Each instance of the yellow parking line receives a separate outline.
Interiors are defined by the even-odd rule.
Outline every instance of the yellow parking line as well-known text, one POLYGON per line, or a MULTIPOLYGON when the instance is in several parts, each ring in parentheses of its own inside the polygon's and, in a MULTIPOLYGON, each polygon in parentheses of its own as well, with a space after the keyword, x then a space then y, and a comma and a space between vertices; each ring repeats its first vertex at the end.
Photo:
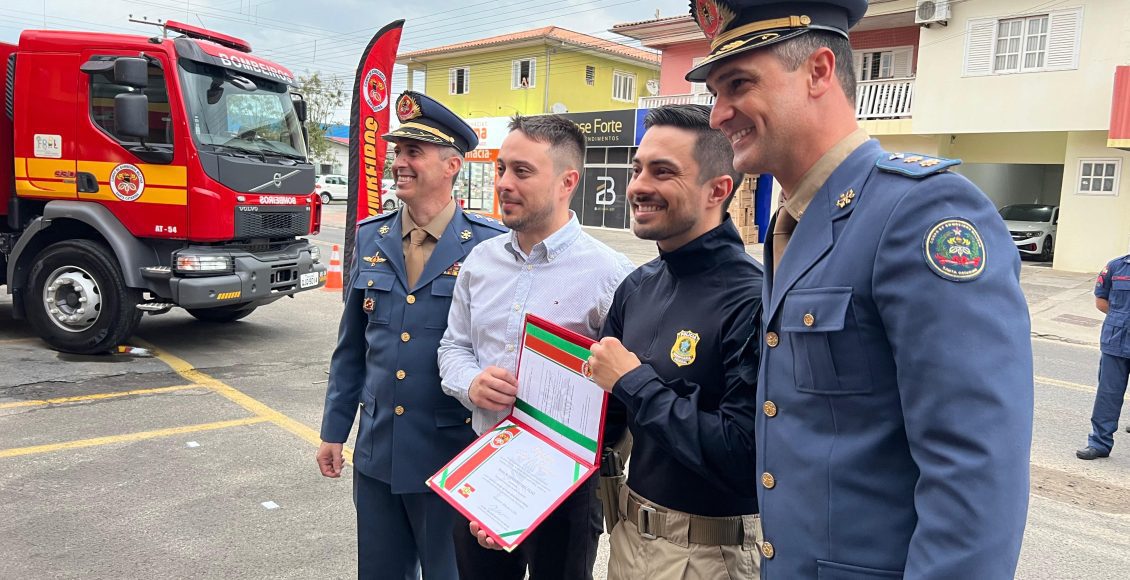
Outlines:
MULTIPOLYGON (((164 362, 182 377, 194 383, 208 388, 260 417, 277 425, 316 446, 321 444, 320 434, 304 424, 274 409, 215 378, 194 368, 187 361, 166 352, 146 341, 135 339, 139 343, 153 352, 156 357, 164 362)), ((347 446, 343 448, 343 458, 348 463, 352 464, 353 450, 347 446)))
MULTIPOLYGON (((1039 376, 1034 377, 1036 382, 1078 391, 1093 394, 1097 392, 1097 386, 1088 385, 1039 376)), ((1129 389, 1124 397, 1124 400, 1130 401, 1130 391, 1129 389)))
POLYGON ((250 417, 234 420, 192 425, 126 434, 101 437, 58 443, 0 450, 0 459, 12 457, 75 449, 125 442, 132 442, 161 437, 256 424, 269 421, 264 417, 250 417))
POLYGON ((116 392, 38 400, 33 400, 5 403, 0 403, 0 410, 12 408, 41 406, 107 399, 127 396, 157 394, 192 389, 199 389, 204 387, 194 384, 116 392))

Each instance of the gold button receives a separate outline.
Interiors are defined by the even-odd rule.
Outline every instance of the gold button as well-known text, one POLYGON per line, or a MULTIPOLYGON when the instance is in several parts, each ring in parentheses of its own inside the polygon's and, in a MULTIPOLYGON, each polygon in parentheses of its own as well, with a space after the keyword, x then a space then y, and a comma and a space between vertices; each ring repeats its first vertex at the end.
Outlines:
POLYGON ((775 417, 778 411, 777 406, 773 401, 766 401, 763 405, 763 411, 766 416, 771 417, 775 417))
POLYGON ((803 318, 803 324, 808 327, 814 326, 815 321, 814 316, 810 313, 806 313, 803 318))
POLYGON ((403 415, 405 411, 405 407, 397 405, 394 409, 395 414, 398 416, 403 415))
POLYGON ((397 370, 396 375, 397 379, 403 380, 406 376, 406 375, 405 371, 401 370, 397 370))
POLYGON ((763 486, 768 489, 773 489, 775 486, 775 478, 770 472, 766 472, 762 475, 761 479, 763 486))
POLYGON ((779 336, 774 332, 768 332, 766 336, 766 342, 769 347, 772 348, 776 347, 779 343, 779 336))
POLYGON ((471 417, 470 419, 469 417, 465 419, 465 424, 470 424, 471 422, 471 417))
POLYGON ((400 336, 401 341, 406 343, 407 341, 408 343, 411 337, 409 333, 405 332, 403 332, 400 336))
POLYGON ((768 541, 763 541, 761 547, 761 552, 763 557, 767 559, 772 559, 775 553, 773 545, 768 541))
POLYGON ((410 294, 406 298, 407 303, 409 304, 413 304, 417 301, 416 300, 415 296, 410 294))
POLYGON ((374 285, 374 281, 373 280, 369 280, 367 283, 367 286, 371 287, 374 285))

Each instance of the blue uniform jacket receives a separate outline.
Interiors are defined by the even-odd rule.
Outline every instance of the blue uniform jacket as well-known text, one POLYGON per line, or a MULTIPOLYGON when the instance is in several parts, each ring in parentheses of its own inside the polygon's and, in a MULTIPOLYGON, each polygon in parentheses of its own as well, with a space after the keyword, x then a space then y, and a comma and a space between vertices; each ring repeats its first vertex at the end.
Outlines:
POLYGON ((771 240, 766 247, 765 332, 759 381, 756 441, 760 505, 764 532, 762 577, 767 580, 901 578, 1002 580, 1013 578, 1025 524, 1029 489, 1029 458, 1033 413, 1033 378, 1029 314, 1019 284, 1019 258, 1005 226, 988 198, 962 176, 942 171, 951 162, 887 154, 871 140, 849 156, 820 189, 792 235, 778 271, 773 272, 771 240), (960 271, 981 273, 962 280, 948 278, 930 264, 947 256, 966 260, 960 271), (953 228, 936 229, 955 218, 973 226, 952 235, 953 228), (931 231, 943 231, 941 251, 931 251, 931 231), (980 243, 972 242, 971 228, 980 234, 980 243))
POLYGON ((1115 259, 1108 263, 1099 275, 1096 283, 1095 296, 1109 301, 1109 309, 1103 324, 1100 337, 1101 351, 1106 354, 1130 359, 1130 340, 1127 331, 1130 326, 1130 254, 1115 259))
POLYGON ((447 318, 459 265, 477 244, 506 230, 500 223, 478 215, 457 211, 440 239, 414 287, 408 288, 402 248, 402 230, 399 212, 377 216, 359 223, 357 245, 336 348, 332 356, 321 433, 323 442, 345 442, 360 406, 360 424, 353 456, 354 468, 391 486, 393 493, 426 492, 425 481, 475 438, 470 426, 470 411, 441 390, 437 362, 437 347, 447 325, 447 318))

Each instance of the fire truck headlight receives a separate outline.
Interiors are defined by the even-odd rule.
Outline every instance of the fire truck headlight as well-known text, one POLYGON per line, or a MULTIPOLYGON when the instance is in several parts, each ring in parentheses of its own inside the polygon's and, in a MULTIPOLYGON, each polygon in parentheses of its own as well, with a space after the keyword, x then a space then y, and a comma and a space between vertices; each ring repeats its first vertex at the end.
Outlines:
POLYGON ((217 255, 190 255, 182 254, 177 256, 175 264, 175 271, 182 273, 219 273, 232 271, 233 267, 231 256, 217 255))

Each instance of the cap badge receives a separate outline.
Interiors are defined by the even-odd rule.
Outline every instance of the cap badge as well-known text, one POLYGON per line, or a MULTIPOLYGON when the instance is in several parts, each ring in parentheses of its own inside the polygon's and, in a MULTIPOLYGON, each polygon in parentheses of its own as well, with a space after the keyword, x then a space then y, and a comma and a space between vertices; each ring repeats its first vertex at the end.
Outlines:
POLYGON ((400 122, 405 122, 418 117, 422 115, 421 107, 414 97, 409 94, 403 94, 397 101, 396 109, 398 118, 400 122))
POLYGON ((708 40, 712 40, 728 26, 735 16, 734 12, 724 3, 719 3, 714 0, 694 0, 694 11, 695 17, 708 40))

